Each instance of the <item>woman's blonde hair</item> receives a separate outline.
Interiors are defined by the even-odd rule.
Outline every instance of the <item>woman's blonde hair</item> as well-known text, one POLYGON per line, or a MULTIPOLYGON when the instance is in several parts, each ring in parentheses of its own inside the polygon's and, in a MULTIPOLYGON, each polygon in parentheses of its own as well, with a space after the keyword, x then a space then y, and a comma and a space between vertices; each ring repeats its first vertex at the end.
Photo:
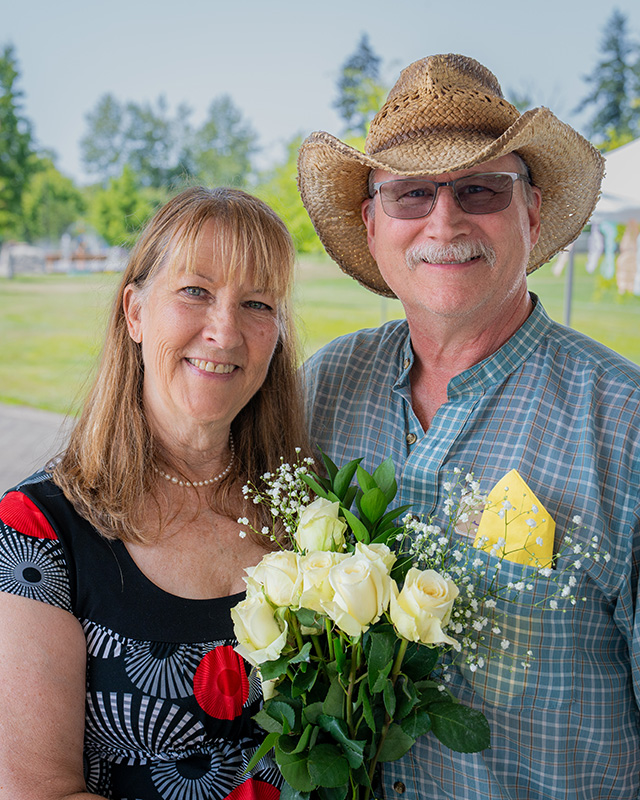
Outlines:
MULTIPOLYGON (((276 296, 278 307, 279 336, 264 384, 230 425, 237 452, 229 475, 210 487, 209 503, 223 514, 237 514, 237 495, 231 491, 238 481, 260 483, 260 475, 277 467, 281 457, 293 463, 297 446, 306 451, 301 394, 297 375, 298 351, 290 304, 293 279, 294 251, 291 238, 282 220, 262 201, 240 190, 224 188, 208 189, 199 187, 187 189, 168 202, 145 227, 130 257, 113 304, 98 371, 65 452, 53 469, 52 477, 76 510, 108 538, 141 543, 153 539, 138 526, 141 497, 154 493, 157 478, 152 470, 158 449, 146 421, 142 399, 144 369, 140 345, 130 338, 123 306, 123 293, 129 284, 143 292, 163 267, 183 263, 190 269, 205 228, 211 233, 210 221, 215 221, 214 250, 224 266, 225 276, 243 278, 249 270, 256 283, 276 296)), ((262 509, 254 506, 257 524, 262 509)))

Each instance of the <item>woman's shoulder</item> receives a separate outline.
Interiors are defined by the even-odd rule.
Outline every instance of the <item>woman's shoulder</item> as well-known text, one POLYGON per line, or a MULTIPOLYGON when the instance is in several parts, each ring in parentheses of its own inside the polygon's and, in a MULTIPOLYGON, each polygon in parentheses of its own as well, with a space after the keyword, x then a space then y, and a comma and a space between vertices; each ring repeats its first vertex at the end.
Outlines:
POLYGON ((59 532, 46 502, 42 502, 42 497, 53 493, 54 487, 45 471, 36 473, 6 492, 0 500, 0 561, 3 577, 0 590, 53 605, 73 612, 72 584, 65 547, 60 540, 59 532))

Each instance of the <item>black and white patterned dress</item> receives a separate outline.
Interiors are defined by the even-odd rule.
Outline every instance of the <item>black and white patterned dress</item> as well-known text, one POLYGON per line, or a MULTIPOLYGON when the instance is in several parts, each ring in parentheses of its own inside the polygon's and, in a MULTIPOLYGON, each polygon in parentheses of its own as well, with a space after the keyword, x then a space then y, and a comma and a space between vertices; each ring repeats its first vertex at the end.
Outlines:
POLYGON ((262 701, 259 681, 250 675, 248 666, 235 652, 230 610, 243 596, 239 595, 208 600, 190 600, 165 593, 140 572, 121 541, 108 541, 80 517, 43 471, 6 493, 0 502, 0 589, 65 609, 81 621, 87 641, 87 684, 84 759, 87 790, 116 800, 277 800, 281 781, 273 761, 264 758, 250 774, 242 774, 263 736, 251 719, 262 701))

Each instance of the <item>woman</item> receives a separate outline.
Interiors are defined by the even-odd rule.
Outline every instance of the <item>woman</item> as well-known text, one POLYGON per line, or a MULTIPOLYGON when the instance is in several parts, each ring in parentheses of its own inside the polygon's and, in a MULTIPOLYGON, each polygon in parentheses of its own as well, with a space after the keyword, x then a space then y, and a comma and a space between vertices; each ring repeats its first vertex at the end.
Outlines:
POLYGON ((283 222, 260 201, 238 190, 189 189, 170 201, 150 222, 133 252, 114 304, 101 363, 82 415, 60 460, 4 495, 0 511, 0 796, 19 800, 96 797, 181 800, 277 798, 278 776, 273 763, 263 760, 250 776, 243 771, 257 744, 251 721, 260 701, 259 687, 234 651, 229 611, 243 590, 243 568, 257 563, 264 553, 264 541, 239 538, 238 516, 249 516, 260 526, 260 507, 244 508, 241 487, 285 459, 291 461, 303 439, 289 299, 292 281, 293 247, 283 222))

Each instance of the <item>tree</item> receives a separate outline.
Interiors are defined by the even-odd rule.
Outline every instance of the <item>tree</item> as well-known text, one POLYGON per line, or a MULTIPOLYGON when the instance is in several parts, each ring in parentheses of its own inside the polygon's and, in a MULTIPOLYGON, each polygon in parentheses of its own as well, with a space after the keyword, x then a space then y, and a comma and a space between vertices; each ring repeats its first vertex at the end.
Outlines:
POLYGON ((36 169, 24 190, 22 198, 21 230, 23 238, 30 242, 41 240, 56 241, 85 211, 85 203, 82 195, 71 179, 61 174, 56 167, 51 156, 38 158, 36 169))
POLYGON ((575 112, 580 112, 592 105, 596 110, 589 124, 590 135, 607 148, 614 140, 619 143, 623 140, 629 141, 640 134, 640 61, 637 44, 632 41, 628 33, 626 16, 618 10, 614 10, 605 27, 600 48, 602 57, 590 74, 584 77, 585 82, 591 86, 591 90, 577 107, 575 112))
POLYGON ((379 71, 381 59, 370 47, 367 34, 363 34, 355 51, 344 63, 337 84, 338 96, 334 104, 345 124, 345 133, 366 136, 370 120, 383 103, 387 91, 380 82, 379 71))
POLYGON ((180 159, 184 141, 188 135, 189 129, 188 119, 191 113, 186 105, 180 105, 172 118, 164 97, 158 97, 155 108, 150 104, 128 103, 126 107, 127 126, 124 133, 126 161, 142 185, 158 188, 169 185, 185 171, 180 159))
POLYGON ((266 173, 261 176, 261 180, 255 189, 255 193, 268 204, 282 217, 292 236, 297 252, 302 253, 322 252, 323 248, 318 238, 297 190, 296 178, 297 172, 297 154, 302 141, 302 136, 296 136, 286 144, 286 153, 284 161, 274 166, 266 173))
POLYGON ((233 103, 229 95, 223 95, 212 102, 209 108, 207 117, 203 125, 193 134, 189 150, 184 159, 192 175, 201 183, 211 186, 221 185, 243 187, 247 185, 252 168, 252 157, 257 150, 257 135, 249 123, 244 120, 240 111, 233 103))
POLYGON ((0 239, 10 235, 15 235, 19 227, 22 208, 22 195, 35 166, 35 159, 32 147, 31 125, 22 112, 22 92, 16 86, 19 76, 17 63, 12 45, 5 45, 0 59, 0 239))
POLYGON ((124 128, 124 109, 114 96, 110 94, 106 94, 101 97, 93 110, 87 113, 86 120, 89 130, 81 140, 80 145, 83 163, 88 173, 97 175, 106 182, 110 177, 114 177, 120 173, 124 165, 125 153, 124 128))
POLYGON ((133 245, 144 223, 148 220, 158 204, 165 198, 154 198, 152 192, 141 188, 131 167, 126 163, 120 176, 111 178, 106 188, 95 191, 91 197, 90 208, 90 219, 96 230, 105 240, 110 245, 129 247, 133 245))
POLYGON ((165 98, 159 97, 155 105, 130 102, 122 104, 112 94, 106 94, 101 97, 93 111, 86 115, 88 130, 80 143, 83 162, 88 172, 98 176, 103 183, 121 174, 125 165, 129 166, 142 186, 160 187, 170 184, 175 177, 184 171, 180 163, 180 157, 189 129, 188 119, 191 111, 183 104, 178 108, 175 115, 171 116, 165 98))
POLYGON ((228 96, 219 97, 211 103, 206 120, 200 128, 194 130, 190 123, 191 112, 184 104, 178 107, 175 114, 171 114, 165 99, 161 96, 154 104, 122 103, 107 93, 87 116, 88 130, 81 142, 83 161, 88 172, 99 176, 104 186, 112 178, 120 176, 125 165, 131 169, 141 187, 166 188, 186 179, 192 182, 196 180, 205 184, 243 186, 248 182, 252 167, 251 159, 257 148, 257 135, 228 96))

